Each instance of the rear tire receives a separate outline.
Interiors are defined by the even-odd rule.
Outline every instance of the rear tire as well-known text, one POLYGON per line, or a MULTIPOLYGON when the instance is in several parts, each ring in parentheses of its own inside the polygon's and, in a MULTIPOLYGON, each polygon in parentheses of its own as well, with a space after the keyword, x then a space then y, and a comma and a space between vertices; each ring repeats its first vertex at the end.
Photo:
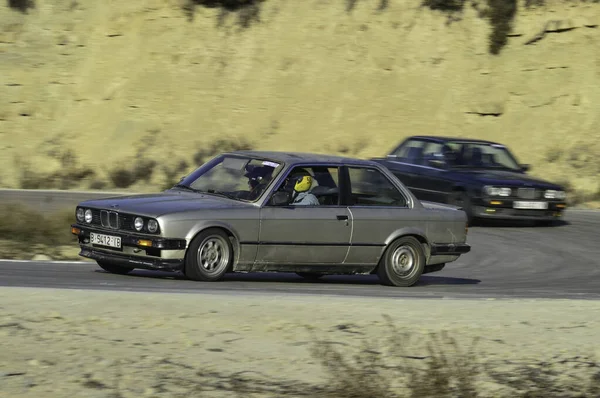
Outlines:
POLYGON ((382 284, 387 285, 401 287, 408 287, 413 285, 418 281, 424 270, 426 261, 424 250, 420 242, 415 238, 411 236, 405 236, 397 239, 389 245, 381 259, 377 270, 377 274, 380 279, 382 284))
POLYGON ((201 232, 194 238, 190 244, 186 254, 185 265, 185 274, 187 278, 198 281, 217 281, 222 279, 229 270, 233 262, 234 256, 233 247, 228 235, 220 229, 212 228, 201 232))
POLYGON ((101 268, 110 273, 125 275, 131 272, 134 268, 117 265, 107 262, 101 261, 97 261, 97 263, 101 268))

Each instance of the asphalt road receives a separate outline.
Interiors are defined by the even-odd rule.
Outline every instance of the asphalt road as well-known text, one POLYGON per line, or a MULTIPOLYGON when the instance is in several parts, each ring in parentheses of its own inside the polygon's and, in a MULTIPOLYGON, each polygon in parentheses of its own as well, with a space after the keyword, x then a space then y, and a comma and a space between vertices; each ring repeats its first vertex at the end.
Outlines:
POLYGON ((469 234, 472 251, 440 272, 424 275, 418 284, 409 288, 397 288, 380 285, 376 276, 327 276, 316 282, 309 282, 293 274, 230 274, 224 281, 211 283, 190 281, 177 274, 136 270, 131 275, 123 276, 106 273, 93 263, 67 263, 0 261, 0 286, 45 287, 57 288, 168 292, 240 294, 295 294, 422 298, 565 298, 600 299, 600 212, 586 211, 571 211, 566 213, 565 224, 552 227, 532 227, 497 223, 472 227, 469 234))

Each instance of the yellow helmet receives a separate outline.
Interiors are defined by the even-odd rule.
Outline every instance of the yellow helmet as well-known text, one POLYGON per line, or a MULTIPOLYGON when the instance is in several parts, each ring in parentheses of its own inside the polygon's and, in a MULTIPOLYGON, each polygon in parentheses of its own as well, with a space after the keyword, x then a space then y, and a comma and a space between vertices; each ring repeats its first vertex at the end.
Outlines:
POLYGON ((299 176, 296 178, 296 182, 294 188, 295 191, 300 192, 304 192, 308 191, 311 187, 313 182, 313 180, 312 176, 308 175, 302 175, 304 176, 299 176))

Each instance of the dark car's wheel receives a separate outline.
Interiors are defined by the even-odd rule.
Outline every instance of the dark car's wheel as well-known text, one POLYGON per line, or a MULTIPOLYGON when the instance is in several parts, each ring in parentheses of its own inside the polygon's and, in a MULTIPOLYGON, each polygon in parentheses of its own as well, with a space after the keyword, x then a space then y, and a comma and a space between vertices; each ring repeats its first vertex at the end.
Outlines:
POLYGON ((466 214, 467 218, 468 224, 471 225, 473 221, 473 211, 471 201, 469 197, 465 191, 460 190, 458 191, 453 191, 450 195, 449 200, 449 204, 454 205, 452 206, 462 207, 466 214))
POLYGON ((377 274, 383 284, 402 287, 408 287, 413 285, 418 281, 424 270, 426 261, 424 251, 422 245, 416 238, 410 236, 406 236, 397 239, 389 245, 381 259, 377 270, 377 274))
POLYGON ((203 281, 216 281, 222 279, 225 274, 229 269, 233 261, 233 248, 230 240, 227 234, 223 231, 219 229, 208 229, 197 235, 192 241, 188 249, 185 262, 185 275, 192 280, 203 281))
POLYGON ((102 261, 97 261, 97 262, 100 267, 106 271, 111 273, 124 275, 127 274, 133 270, 134 268, 129 267, 125 267, 102 261))

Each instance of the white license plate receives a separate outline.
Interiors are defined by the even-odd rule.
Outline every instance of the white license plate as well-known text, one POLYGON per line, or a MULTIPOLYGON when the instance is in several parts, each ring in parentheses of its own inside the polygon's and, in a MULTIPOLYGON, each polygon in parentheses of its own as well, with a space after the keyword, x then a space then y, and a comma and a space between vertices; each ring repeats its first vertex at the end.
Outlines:
POLYGON ((548 207, 548 203, 546 202, 542 202, 522 201, 515 201, 512 206, 516 209, 547 209, 548 207))
POLYGON ((116 236, 112 236, 94 233, 90 233, 90 243, 93 244, 111 247, 117 248, 121 248, 121 238, 116 236))

